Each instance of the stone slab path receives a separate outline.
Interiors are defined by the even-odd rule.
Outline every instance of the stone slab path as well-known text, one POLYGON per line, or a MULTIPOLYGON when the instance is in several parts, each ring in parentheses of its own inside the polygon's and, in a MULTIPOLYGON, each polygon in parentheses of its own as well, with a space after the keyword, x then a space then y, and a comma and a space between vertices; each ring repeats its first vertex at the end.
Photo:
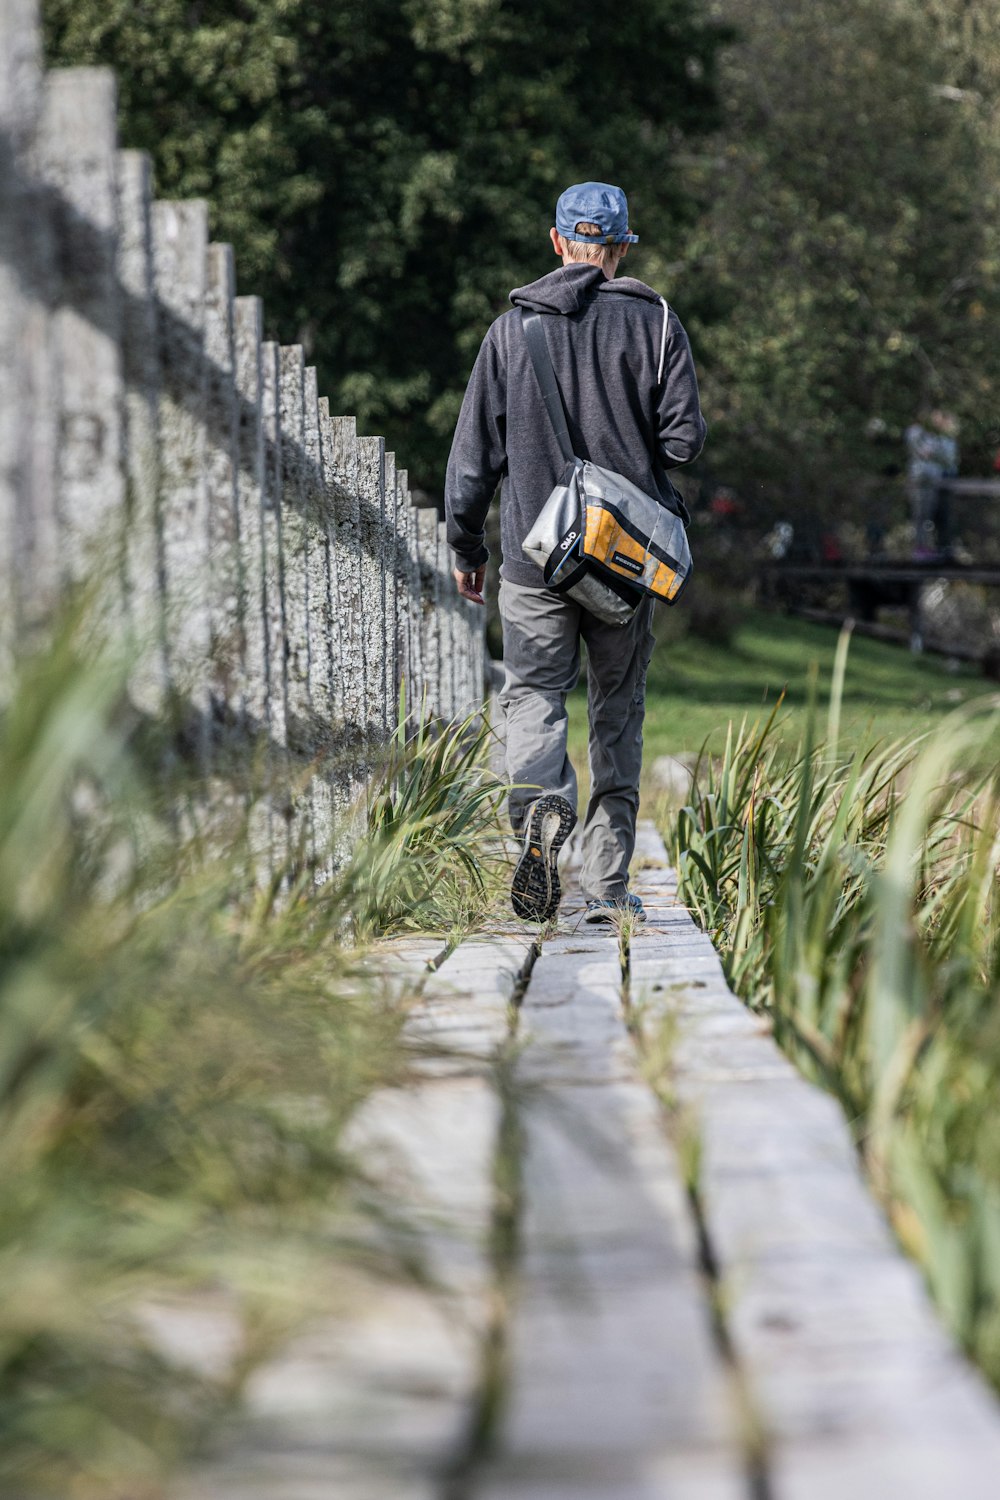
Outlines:
POLYGON ((942 1332, 915 1268, 901 1256, 862 1179, 839 1106, 796 1073, 752 1014, 729 992, 714 948, 678 904, 662 844, 650 824, 642 827, 634 878, 650 918, 626 943, 616 931, 584 926, 571 882, 556 931, 540 934, 517 925, 466 941, 444 958, 436 940, 387 945, 377 962, 413 1000, 407 1028, 414 1059, 408 1083, 369 1099, 352 1137, 418 1243, 423 1280, 368 1283, 252 1379, 246 1414, 210 1459, 176 1489, 177 1500, 829 1500, 993 1499, 1000 1491, 1000 1404, 942 1332))

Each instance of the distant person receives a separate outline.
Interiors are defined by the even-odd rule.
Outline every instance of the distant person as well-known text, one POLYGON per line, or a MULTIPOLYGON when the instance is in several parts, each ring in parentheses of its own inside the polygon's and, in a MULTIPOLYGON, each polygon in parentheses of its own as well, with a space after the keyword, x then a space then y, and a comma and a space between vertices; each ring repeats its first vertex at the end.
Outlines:
POLYGON ((666 472, 697 457, 706 437, 692 356, 682 323, 657 292, 633 277, 614 278, 636 235, 629 230, 626 195, 614 185, 589 181, 569 188, 559 198, 549 239, 561 267, 509 295, 515 308, 497 319, 486 334, 464 398, 448 465, 445 494, 448 541, 455 555, 455 577, 460 595, 483 604, 486 514, 499 484, 502 557, 500 597, 505 677, 500 703, 505 725, 510 822, 524 843, 511 885, 513 910, 525 920, 549 920, 560 904, 557 854, 576 821, 577 781, 567 753, 567 696, 579 677, 581 639, 587 645, 591 786, 582 835, 581 881, 588 922, 607 921, 627 911, 643 919, 642 901, 627 889, 638 813, 646 671, 652 648, 652 598, 645 596, 627 625, 606 624, 569 597, 552 591, 521 547, 565 466, 530 360, 520 310, 539 312, 566 415, 574 454, 617 471, 676 513, 683 513, 666 472))
POLYGON ((867 557, 872 560, 882 560, 885 555, 885 546, 886 530, 884 525, 879 519, 869 519, 865 525, 865 541, 867 557))
MULTIPOLYGON (((932 415, 932 426, 936 434, 943 481, 957 477, 959 470, 959 458, 958 437, 960 427, 957 417, 949 411, 937 410, 932 415)), ((946 483, 939 483, 934 520, 936 545, 939 555, 945 558, 952 557, 951 514, 951 492, 946 483)))
POLYGON ((950 504, 942 482, 958 473, 957 419, 950 413, 935 409, 909 426, 905 434, 907 453, 907 483, 914 534, 914 558, 927 561, 946 552, 950 549, 950 504))
POLYGON ((933 520, 937 490, 942 473, 928 415, 924 414, 907 428, 904 437, 907 453, 907 488, 913 532, 913 552, 916 559, 932 556, 933 520))

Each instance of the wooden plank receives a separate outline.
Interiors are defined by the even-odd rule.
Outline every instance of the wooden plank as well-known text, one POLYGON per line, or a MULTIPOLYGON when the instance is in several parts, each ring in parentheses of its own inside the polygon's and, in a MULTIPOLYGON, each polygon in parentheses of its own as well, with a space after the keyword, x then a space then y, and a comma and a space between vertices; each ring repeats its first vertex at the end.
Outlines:
POLYGON ((319 1318, 249 1379, 241 1418, 215 1437, 215 1456, 178 1488, 176 1500, 238 1500, 302 1494, 303 1500, 373 1500, 437 1496, 437 1474, 465 1444, 475 1402, 482 1347, 491 1309, 491 1270, 487 1251, 492 1212, 492 1174, 500 1116, 497 1098, 485 1077, 446 1078, 379 1092, 358 1115, 350 1142, 409 1234, 399 1244, 419 1252, 428 1284, 340 1275, 332 1291, 340 1310, 319 1318))
POLYGON ((505 1045, 510 1036, 511 1008, 533 953, 530 937, 474 937, 464 941, 428 979, 422 991, 423 1001, 410 1012, 406 1033, 412 1045, 422 1047, 424 1071, 459 1073, 492 1067, 499 1049, 505 1045))
MULTIPOLYGON (((801 1077, 769 1038, 765 1025, 730 994, 710 943, 681 908, 657 910, 631 947, 630 984, 633 1006, 648 1038, 666 1023, 673 1035, 670 1087, 697 1120, 700 1154, 698 1191, 708 1240, 720 1274, 727 1329, 768 1442, 769 1484, 773 1500, 870 1500, 898 1494, 926 1500, 952 1493, 982 1497, 995 1493, 1000 1450, 1000 1409, 978 1373, 961 1357, 937 1321, 917 1270, 899 1251, 861 1176, 848 1129, 837 1101, 801 1077)), ((645 898, 647 889, 641 872, 634 885, 645 898)))
POLYGON ((663 1130, 660 1106, 638 1075, 634 1049, 623 1022, 617 935, 600 928, 546 942, 523 999, 515 1081, 520 1090, 524 1156, 518 1288, 509 1336, 507 1409, 496 1453, 472 1492, 483 1500, 633 1500, 670 1496, 725 1500, 745 1493, 726 1374, 713 1340, 698 1267, 698 1253, 680 1170, 663 1130))
POLYGON ((634 854, 632 864, 634 870, 646 873, 655 869, 665 871, 670 864, 661 839, 651 823, 644 820, 637 826, 634 854))
MULTIPOLYGON (((405 1033, 412 1046, 407 1083, 372 1095, 354 1120, 346 1145, 356 1153, 399 1227, 382 1245, 418 1252, 426 1281, 343 1277, 335 1290, 341 1309, 320 1319, 250 1379, 243 1416, 217 1438, 215 1456, 178 1486, 174 1500, 419 1500, 439 1500, 441 1474, 464 1451, 477 1400, 482 1358, 494 1305, 494 1276, 490 1251, 494 1206, 494 1172, 503 1112, 493 1073, 498 1052, 510 1039, 510 1008, 532 950, 525 939, 468 940, 431 972, 443 949, 440 939, 407 938, 380 947, 374 961, 394 989, 418 988, 405 1033)), ((187 1336, 193 1349, 203 1340, 205 1322, 196 1318, 187 1336)))

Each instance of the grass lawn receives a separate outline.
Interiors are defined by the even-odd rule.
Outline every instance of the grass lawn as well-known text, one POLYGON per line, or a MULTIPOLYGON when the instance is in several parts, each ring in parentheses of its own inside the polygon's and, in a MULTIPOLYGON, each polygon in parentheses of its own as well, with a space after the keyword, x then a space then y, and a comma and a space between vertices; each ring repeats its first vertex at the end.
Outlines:
MULTIPOLYGON (((713 645, 688 634, 678 640, 660 639, 654 653, 648 679, 644 760, 647 770, 657 756, 697 751, 707 739, 710 749, 722 752, 729 721, 756 717, 785 690, 782 716, 787 736, 794 740, 805 721, 810 666, 819 664, 820 703, 825 703, 837 640, 837 630, 776 614, 750 610, 730 646, 713 645)), ((845 688, 841 733, 859 743, 920 733, 960 704, 996 693, 998 688, 969 666, 957 667, 936 656, 914 657, 907 649, 858 636, 851 641, 845 688)), ((587 729, 585 684, 583 675, 570 703, 570 749, 575 765, 585 779, 587 729)), ((654 629, 665 638, 664 611, 658 609, 654 629)))

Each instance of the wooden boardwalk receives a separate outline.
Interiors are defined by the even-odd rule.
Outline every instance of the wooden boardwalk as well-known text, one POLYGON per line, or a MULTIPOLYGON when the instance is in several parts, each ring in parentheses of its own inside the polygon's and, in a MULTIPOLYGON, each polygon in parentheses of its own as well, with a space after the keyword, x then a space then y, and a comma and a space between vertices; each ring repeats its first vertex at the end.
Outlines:
POLYGON ((798 1076, 753 1015, 729 993, 712 945, 677 904, 661 841, 643 827, 634 879, 650 920, 624 945, 615 932, 580 925, 580 901, 568 896, 555 933, 540 941, 520 926, 465 941, 439 964, 440 942, 388 944, 378 961, 417 996, 408 1025, 415 1050, 411 1080, 372 1098, 355 1125, 355 1139, 419 1242, 427 1282, 359 1284, 341 1315, 316 1326, 252 1380, 246 1417, 221 1439, 216 1454, 176 1490, 177 1500, 793 1500, 993 1499, 1000 1491, 1000 1404, 942 1332, 914 1267, 901 1256, 860 1175, 837 1103, 798 1076))

